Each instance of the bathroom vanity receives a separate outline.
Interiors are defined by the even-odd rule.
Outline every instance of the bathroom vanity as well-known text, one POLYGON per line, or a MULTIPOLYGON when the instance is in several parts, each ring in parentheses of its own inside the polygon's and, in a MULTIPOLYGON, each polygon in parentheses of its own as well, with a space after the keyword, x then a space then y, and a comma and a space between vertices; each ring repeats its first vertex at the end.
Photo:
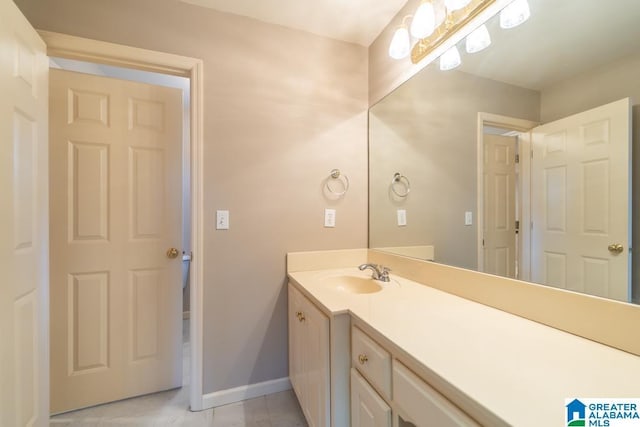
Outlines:
MULTIPOLYGON (((366 250, 288 254, 291 381, 310 426, 478 426, 523 426, 560 425, 566 419, 565 399, 585 397, 640 397, 640 357, 432 287, 427 276, 419 281, 392 272, 390 283, 370 283, 370 272, 359 271, 356 266, 377 258, 366 250)), ((422 262, 385 254, 386 259, 414 263, 422 262)), ((451 279, 456 280, 456 269, 451 268, 451 279)))

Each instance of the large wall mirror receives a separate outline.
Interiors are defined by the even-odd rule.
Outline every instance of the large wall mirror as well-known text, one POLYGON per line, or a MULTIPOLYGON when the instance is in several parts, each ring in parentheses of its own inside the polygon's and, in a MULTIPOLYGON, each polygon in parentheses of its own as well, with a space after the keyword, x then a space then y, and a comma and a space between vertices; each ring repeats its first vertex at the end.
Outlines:
POLYGON ((561 0, 528 0, 531 16, 526 22, 512 29, 502 29, 497 15, 486 24, 492 43, 481 52, 466 53, 465 39, 458 44, 462 64, 445 72, 437 59, 370 109, 369 126, 370 209, 369 244, 371 248, 629 302, 640 302, 640 257, 633 255, 632 246, 639 249, 640 233, 632 232, 632 212, 637 212, 640 185, 636 185, 640 148, 632 152, 640 134, 640 4, 638 0, 561 0))

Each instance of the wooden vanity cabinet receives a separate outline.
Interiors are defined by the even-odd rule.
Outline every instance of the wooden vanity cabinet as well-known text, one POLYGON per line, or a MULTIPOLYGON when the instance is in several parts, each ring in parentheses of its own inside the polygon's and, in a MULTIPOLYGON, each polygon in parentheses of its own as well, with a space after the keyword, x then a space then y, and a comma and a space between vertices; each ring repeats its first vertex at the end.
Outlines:
POLYGON ((329 318, 316 307, 293 286, 289 284, 289 367, 291 383, 308 423, 310 427, 330 427, 330 363, 329 318))
POLYGON ((357 327, 352 327, 352 341, 351 406, 351 427, 434 427, 478 427, 479 425, 439 392, 407 367, 394 354, 357 327))
POLYGON ((358 326, 352 326, 349 314, 329 316, 321 310, 294 285, 288 284, 289 360, 290 380, 303 412, 310 427, 426 427, 479 426, 452 402, 445 397, 434 387, 410 369, 392 343, 376 338, 376 334, 358 326))

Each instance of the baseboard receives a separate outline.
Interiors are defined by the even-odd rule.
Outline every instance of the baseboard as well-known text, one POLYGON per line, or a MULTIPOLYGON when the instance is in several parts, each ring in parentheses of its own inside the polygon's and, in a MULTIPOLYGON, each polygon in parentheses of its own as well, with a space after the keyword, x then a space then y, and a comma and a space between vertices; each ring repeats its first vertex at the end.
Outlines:
POLYGON ((285 391, 291 389, 291 384, 288 377, 278 379, 234 388, 210 393, 203 395, 202 409, 208 409, 241 401, 258 397, 269 394, 285 391))

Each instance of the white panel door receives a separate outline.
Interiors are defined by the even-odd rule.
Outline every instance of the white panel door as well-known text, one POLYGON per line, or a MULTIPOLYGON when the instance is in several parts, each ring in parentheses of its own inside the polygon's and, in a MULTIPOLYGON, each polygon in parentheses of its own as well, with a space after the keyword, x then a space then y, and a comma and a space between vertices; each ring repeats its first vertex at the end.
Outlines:
POLYGON ((484 202, 483 224, 484 252, 484 272, 512 278, 516 278, 516 231, 515 227, 516 215, 516 138, 497 135, 485 134, 483 138, 484 150, 483 156, 484 166, 483 186, 484 202))
POLYGON ((181 257, 169 258, 166 251, 181 244, 181 181, 182 96, 180 90, 51 69, 50 82, 50 157, 51 237, 51 411, 56 413, 181 386, 182 382, 181 317, 182 306, 181 257))
POLYGON ((629 301, 630 189, 631 112, 629 98, 618 101, 540 126, 532 130, 533 157, 532 164, 532 280, 539 283, 624 301, 629 301), (621 245, 622 251, 609 250, 609 245, 621 245))
POLYGON ((45 45, 12 1, 0 0, 0 196, 0 324, 0 426, 48 426, 49 393, 48 364, 48 169, 47 117, 48 65, 45 45))

